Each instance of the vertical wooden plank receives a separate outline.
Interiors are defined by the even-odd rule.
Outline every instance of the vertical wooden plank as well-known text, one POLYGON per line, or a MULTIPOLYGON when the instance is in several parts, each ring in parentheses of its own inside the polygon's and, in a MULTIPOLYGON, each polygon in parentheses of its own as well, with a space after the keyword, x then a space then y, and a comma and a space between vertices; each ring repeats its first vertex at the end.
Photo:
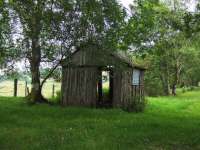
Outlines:
POLYGON ((112 106, 113 104, 113 87, 114 89, 113 84, 113 70, 111 68, 110 72, 110 76, 109 74, 110 78, 110 83, 109 81, 110 86, 109 84, 110 89, 108 90, 110 90, 109 93, 110 94, 109 97, 112 102, 112 106))
POLYGON ((99 69, 98 72, 98 105, 100 105, 102 100, 103 93, 102 92, 103 89, 102 84, 102 78, 101 80, 102 74, 101 69, 99 69))

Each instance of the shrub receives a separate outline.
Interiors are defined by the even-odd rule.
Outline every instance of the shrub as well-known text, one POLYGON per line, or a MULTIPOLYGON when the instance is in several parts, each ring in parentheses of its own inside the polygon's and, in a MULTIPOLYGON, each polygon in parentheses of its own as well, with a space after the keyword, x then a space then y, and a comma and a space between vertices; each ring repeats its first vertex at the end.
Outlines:
POLYGON ((131 99, 131 100, 126 106, 125 105, 123 109, 126 111, 131 112, 143 112, 147 103, 147 99, 146 101, 145 97, 137 96, 135 97, 133 98, 135 99, 131 99))
POLYGON ((56 97, 55 98, 56 102, 60 103, 61 101, 61 91, 57 91, 56 93, 56 97))
POLYGON ((164 95, 163 90, 163 86, 161 81, 160 78, 155 75, 150 71, 147 71, 145 74, 145 81, 144 79, 145 84, 144 82, 145 88, 145 94, 149 96, 159 96, 164 95))

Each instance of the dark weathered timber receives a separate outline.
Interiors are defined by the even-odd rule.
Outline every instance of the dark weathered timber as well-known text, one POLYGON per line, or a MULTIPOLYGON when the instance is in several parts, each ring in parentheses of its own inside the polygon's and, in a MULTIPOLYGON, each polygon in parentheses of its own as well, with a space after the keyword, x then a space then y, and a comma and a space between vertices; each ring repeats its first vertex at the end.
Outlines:
POLYGON ((63 70, 62 89, 62 104, 67 106, 68 105, 81 106, 79 105, 90 106, 96 106, 97 100, 98 100, 97 95, 97 83, 98 77, 97 79, 98 69, 94 68, 66 68, 64 72, 63 70))
POLYGON ((130 64, 129 61, 124 61, 117 56, 109 54, 105 51, 103 52, 98 50, 90 46, 86 49, 80 50, 74 53, 68 61, 63 64, 62 79, 62 86, 61 90, 62 96, 61 104, 64 106, 79 106, 98 107, 102 103, 101 98, 102 100, 102 71, 106 70, 110 72, 110 89, 109 96, 112 107, 119 107, 128 110, 132 110, 136 109, 137 104, 144 102, 144 68, 140 68, 137 66, 134 67, 134 64, 130 64), (136 86, 132 85, 133 69, 139 69, 141 73, 140 74, 140 84, 136 86))
POLYGON ((101 101, 103 97, 103 93, 102 89, 103 91, 102 82, 101 75, 102 73, 100 68, 98 68, 98 87, 97 90, 98 98, 97 102, 98 100, 97 105, 100 106, 101 105, 101 101))

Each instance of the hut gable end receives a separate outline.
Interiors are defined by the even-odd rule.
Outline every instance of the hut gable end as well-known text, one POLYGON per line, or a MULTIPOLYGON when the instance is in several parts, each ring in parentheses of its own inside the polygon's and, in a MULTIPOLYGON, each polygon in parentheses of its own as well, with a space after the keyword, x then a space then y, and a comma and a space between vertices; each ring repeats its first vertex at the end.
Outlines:
POLYGON ((101 67, 110 66, 114 66, 117 68, 125 68, 127 67, 132 68, 136 68, 141 70, 145 70, 145 68, 140 66, 133 63, 131 59, 125 52, 119 51, 111 51, 113 52, 106 50, 99 50, 98 48, 89 46, 91 47, 83 48, 80 50, 78 50, 73 53, 72 54, 68 60, 63 63, 63 67, 85 67, 101 67))

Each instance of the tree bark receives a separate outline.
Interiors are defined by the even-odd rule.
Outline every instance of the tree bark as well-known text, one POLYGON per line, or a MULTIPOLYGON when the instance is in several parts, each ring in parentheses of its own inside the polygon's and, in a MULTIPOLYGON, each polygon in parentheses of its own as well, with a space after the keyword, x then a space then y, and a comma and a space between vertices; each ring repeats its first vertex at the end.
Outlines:
POLYGON ((10 3, 13 8, 15 9, 19 16, 20 20, 22 24, 24 36, 25 36, 27 44, 27 52, 30 65, 31 76, 32 76, 31 92, 28 97, 28 99, 32 102, 46 102, 48 101, 44 99, 42 95, 42 89, 40 81, 40 72, 41 52, 40 41, 40 37, 42 30, 43 24, 42 19, 45 17, 43 16, 45 9, 45 0, 40 0, 36 1, 31 1, 27 2, 21 1, 16 1, 12 3, 10 3), (30 48, 29 42, 30 40, 31 46, 30 48))
POLYGON ((164 78, 162 78, 163 90, 165 96, 171 95, 170 94, 170 85, 168 79, 167 80, 164 76, 164 78))
POLYGON ((179 60, 179 58, 178 56, 176 63, 175 69, 174 82, 172 85, 172 95, 176 96, 177 92, 176 94, 176 88, 179 83, 179 79, 182 67, 181 68, 181 64, 179 60))
POLYGON ((160 64, 160 69, 161 73, 160 71, 160 77, 162 82, 164 95, 166 96, 170 95, 170 86, 169 75, 168 66, 165 60, 166 59, 161 59, 160 64))
POLYGON ((32 38, 32 56, 30 61, 31 67, 32 82, 31 93, 31 97, 30 97, 32 102, 45 102, 47 101, 43 98, 41 90, 42 90, 40 84, 40 68, 39 70, 41 59, 41 51, 39 43, 39 39, 37 36, 36 38, 32 38))
POLYGON ((172 87, 172 95, 176 96, 176 84, 173 84, 172 87))

